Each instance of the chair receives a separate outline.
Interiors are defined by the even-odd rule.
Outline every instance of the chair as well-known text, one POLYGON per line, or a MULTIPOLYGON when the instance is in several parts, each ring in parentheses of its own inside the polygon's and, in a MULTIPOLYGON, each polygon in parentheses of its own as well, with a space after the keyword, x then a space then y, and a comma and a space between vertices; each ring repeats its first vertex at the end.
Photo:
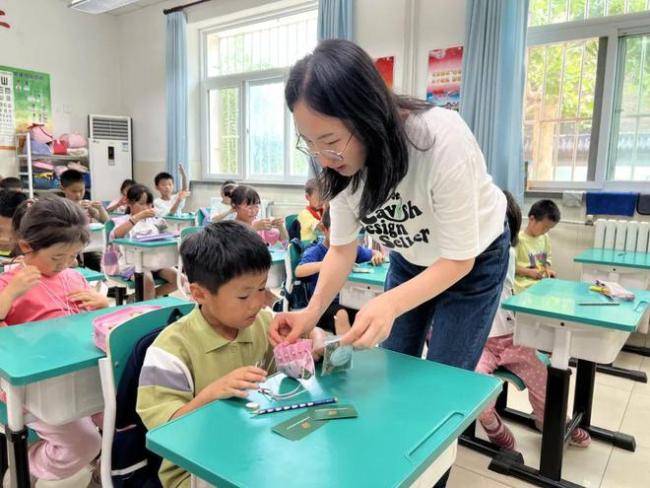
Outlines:
POLYGON ((289 236, 289 240, 296 239, 301 239, 301 229, 297 214, 292 214, 285 217, 285 227, 289 236))
MULTIPOLYGON (((8 459, 7 440, 5 434, 5 427, 8 422, 6 405, 4 402, 0 402, 0 479, 1 481, 8 467, 8 459)), ((31 444, 38 440, 38 436, 35 431, 28 429, 28 443, 31 444)), ((28 421, 33 421, 32 417, 25 420, 28 421)))
POLYGON ((105 407, 104 410, 101 461, 101 479, 103 488, 113 488, 113 475, 124 475, 131 474, 143 468, 148 464, 146 460, 114 473, 113 468, 113 454, 112 450, 115 437, 117 408, 116 401, 119 386, 124 374, 125 367, 137 343, 145 336, 172 323, 193 310, 194 304, 189 303, 165 307, 136 317, 116 327, 110 331, 107 341, 107 357, 99 360, 99 368, 105 407))
POLYGON ((210 208, 199 208, 197 212, 196 213, 197 222, 197 226, 201 227, 205 225, 207 225, 206 220, 207 220, 209 224, 210 216, 210 208))
POLYGON ((299 238, 290 240, 286 253, 284 264, 285 264, 286 278, 282 287, 282 310, 286 311, 297 308, 304 308, 307 304, 307 294, 304 283, 295 277, 295 271, 300 261, 304 248, 302 243, 299 238))
POLYGON ((193 234, 198 232, 202 230, 201 225, 193 227, 188 227, 181 229, 178 244, 179 252, 177 268, 178 268, 177 275, 177 290, 182 294, 185 299, 190 299, 189 292, 185 289, 184 276, 182 272, 182 259, 180 253, 180 248, 184 239, 193 234))

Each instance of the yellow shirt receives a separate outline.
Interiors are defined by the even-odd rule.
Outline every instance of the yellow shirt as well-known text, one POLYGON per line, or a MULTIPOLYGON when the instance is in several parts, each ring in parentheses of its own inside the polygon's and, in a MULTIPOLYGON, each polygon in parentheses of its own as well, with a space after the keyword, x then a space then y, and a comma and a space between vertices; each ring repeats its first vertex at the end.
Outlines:
MULTIPOLYGON (((532 237, 523 230, 518 235, 519 241, 516 247, 516 266, 542 270, 546 267, 551 265, 552 256, 550 239, 547 233, 537 237, 532 237)), ((519 293, 539 281, 529 277, 517 274, 515 278, 515 285, 514 287, 515 293, 519 293)))
MULTIPOLYGON (((163 330, 147 351, 140 377, 137 402, 137 411, 146 427, 150 430, 167 422, 176 411, 188 403, 201 391, 215 381, 236 369, 245 366, 251 366, 273 353, 267 337, 268 328, 273 314, 267 310, 260 311, 255 321, 250 327, 240 330, 236 339, 229 341, 217 333, 204 318, 197 306, 192 312, 163 330)), ((162 483, 165 488, 190 488, 190 474, 164 459, 159 474, 162 483)))
POLYGON ((298 214, 298 220, 300 224, 301 232, 301 236, 300 237, 301 241, 307 241, 312 242, 316 240, 318 236, 317 236, 315 231, 320 221, 314 217, 307 207, 298 214))

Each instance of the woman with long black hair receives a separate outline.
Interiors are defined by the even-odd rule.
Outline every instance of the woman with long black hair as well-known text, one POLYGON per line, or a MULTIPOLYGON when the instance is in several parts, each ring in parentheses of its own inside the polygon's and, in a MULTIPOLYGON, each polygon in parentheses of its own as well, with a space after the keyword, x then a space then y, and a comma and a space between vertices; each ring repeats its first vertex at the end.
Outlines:
POLYGON ((367 53, 350 41, 326 40, 292 68, 284 94, 299 135, 298 148, 319 164, 323 197, 331 202, 331 243, 313 297, 306 309, 277 315, 270 329, 272 342, 292 341, 313 327, 344 284, 355 260, 357 234, 362 227, 376 240, 391 250, 386 292, 363 305, 343 342, 365 349, 381 343, 382 347, 420 357, 428 330, 433 328, 426 359, 473 370, 476 366, 496 312, 508 261, 509 230, 505 220, 506 200, 487 172, 483 155, 470 130, 456 112, 433 107, 423 101, 394 95, 386 86, 367 53))

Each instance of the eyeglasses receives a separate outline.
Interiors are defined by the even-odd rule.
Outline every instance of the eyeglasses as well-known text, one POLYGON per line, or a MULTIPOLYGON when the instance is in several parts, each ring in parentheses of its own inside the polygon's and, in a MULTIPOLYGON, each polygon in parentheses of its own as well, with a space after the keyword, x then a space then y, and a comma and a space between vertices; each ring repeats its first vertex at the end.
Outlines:
POLYGON ((295 148, 304 154, 310 157, 316 158, 321 156, 333 161, 339 161, 339 162, 344 160, 343 154, 346 150, 352 138, 353 134, 351 133, 342 151, 338 152, 333 150, 311 151, 306 143, 300 134, 297 139, 295 148))

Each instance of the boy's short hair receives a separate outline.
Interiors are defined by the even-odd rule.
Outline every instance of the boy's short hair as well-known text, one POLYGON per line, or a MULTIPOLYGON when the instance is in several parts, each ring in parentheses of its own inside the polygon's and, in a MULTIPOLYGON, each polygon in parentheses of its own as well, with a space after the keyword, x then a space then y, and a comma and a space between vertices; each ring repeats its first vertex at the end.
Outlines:
POLYGON ((0 182, 0 189, 5 190, 23 189, 22 188, 22 183, 20 179, 16 177, 9 177, 2 179, 0 182))
POLYGON ((560 211, 557 205, 551 200, 547 199, 543 199, 536 202, 532 205, 527 216, 535 218, 538 221, 544 220, 546 218, 552 222, 557 223, 560 221, 561 217, 560 211))
POLYGON ((17 208, 28 198, 24 193, 20 192, 5 190, 0 190, 0 216, 7 218, 13 218, 17 208))
POLYGON ((522 222, 522 214, 519 206, 513 196, 509 191, 504 190, 503 192, 506 197, 507 207, 506 215, 510 232, 510 246, 513 247, 518 244, 518 235, 520 231, 522 222))
POLYGON ((222 188, 223 188, 227 186, 232 185, 236 186, 237 184, 235 180, 230 179, 223 181, 222 188))
POLYGON ((183 270, 187 276, 189 283, 196 283, 206 288, 213 294, 217 293, 219 289, 233 279, 245 274, 267 272, 271 266, 271 256, 265 242, 254 230, 243 224, 233 221, 224 221, 210 224, 200 231, 187 237, 183 242, 180 250, 183 266, 183 270))
POLYGON ((321 222, 325 229, 329 231, 331 224, 331 220, 329 206, 323 213, 322 217, 321 218, 321 222))
POLYGON ((120 193, 121 193, 126 189, 138 183, 135 180, 131 179, 125 179, 122 183, 120 187, 120 193))
POLYGON ((84 178, 83 174, 79 171, 74 169, 69 169, 61 174, 60 179, 61 187, 65 188, 71 185, 79 182, 84 183, 84 178))
POLYGON ((155 186, 159 186, 158 185, 162 180, 171 179, 173 183, 174 179, 173 176, 167 172, 161 172, 156 175, 154 180, 155 184, 155 186))
POLYGON ((319 184, 317 179, 316 178, 312 178, 306 181, 304 189, 305 189, 305 193, 309 196, 311 196, 314 192, 319 190, 319 184))

